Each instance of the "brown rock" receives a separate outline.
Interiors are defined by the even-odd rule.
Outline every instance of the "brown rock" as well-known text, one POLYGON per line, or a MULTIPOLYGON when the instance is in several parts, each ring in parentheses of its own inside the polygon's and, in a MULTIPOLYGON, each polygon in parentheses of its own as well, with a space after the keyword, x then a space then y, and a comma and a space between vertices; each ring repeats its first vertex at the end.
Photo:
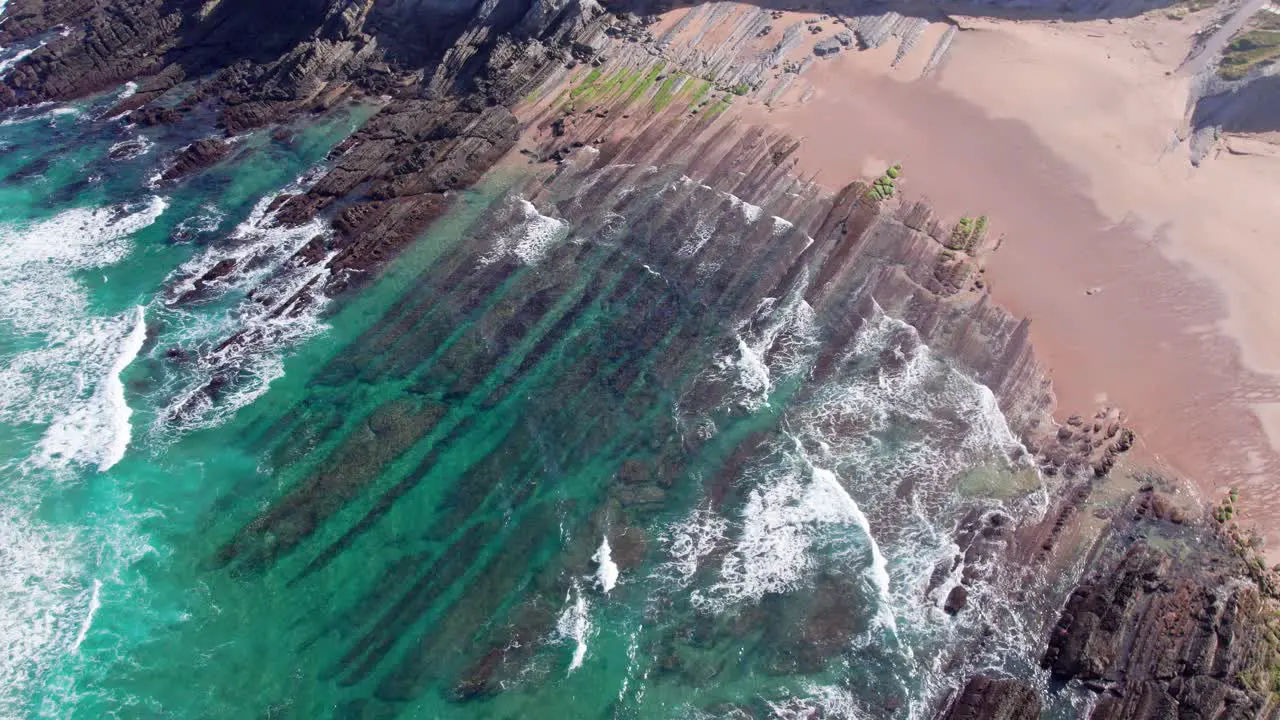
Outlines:
POLYGON ((1024 681, 1012 679, 998 679, 979 675, 971 678, 942 716, 942 720, 1039 720, 1041 705, 1036 691, 1024 681))

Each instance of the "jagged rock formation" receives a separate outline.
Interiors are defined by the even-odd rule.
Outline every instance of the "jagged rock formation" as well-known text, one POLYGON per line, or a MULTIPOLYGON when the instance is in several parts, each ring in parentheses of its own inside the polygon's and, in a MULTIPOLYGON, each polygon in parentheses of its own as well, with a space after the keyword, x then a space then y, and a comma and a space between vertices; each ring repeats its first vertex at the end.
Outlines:
MULTIPOLYGON (((1170 498, 1147 483, 1123 504, 1094 544, 1091 560, 1094 569, 1071 591, 1047 636, 1042 662, 1055 684, 1074 682, 1096 696, 1087 715, 1091 720, 1153 720, 1157 718, 1224 718, 1250 720, 1272 717, 1276 710, 1274 694, 1280 647, 1271 628, 1276 605, 1262 593, 1244 559, 1204 524, 1192 523, 1170 498)), ((1024 717, 1012 713, 1029 704, 1038 693, 1021 680, 994 680, 977 676, 956 697, 942 718, 1024 717)), ((1072 508, 1084 508, 1087 492, 1066 502, 1072 508)), ((1047 520, 1060 530, 1064 522, 1052 513, 1047 520)), ((1043 552, 1033 566, 1048 562, 1043 552)))
POLYGON ((1130 548, 1114 567, 1102 570, 1072 592, 1052 633, 1043 661, 1057 679, 1082 681, 1102 694, 1091 717, 1100 720, 1163 718, 1171 716, 1205 718, 1258 718, 1267 706, 1274 652, 1264 637, 1266 610, 1256 586, 1242 578, 1238 570, 1185 559, 1140 543, 1130 548), (1260 685, 1252 677, 1261 671, 1260 685))
POLYGON ((356 200, 339 214, 334 224, 339 231, 324 252, 309 247, 308 257, 325 257, 332 251, 338 252, 329 263, 334 283, 344 282, 343 270, 365 270, 382 263, 449 207, 444 193, 470 186, 516 142, 516 119, 504 106, 488 106, 474 100, 460 102, 400 101, 387 107, 338 149, 341 154, 333 168, 304 195, 288 199, 277 213, 282 224, 301 225, 340 199, 356 200), (364 184, 369 189, 356 192, 364 184))
POLYGON ((169 166, 161 175, 161 182, 171 182, 197 171, 205 168, 223 159, 230 153, 231 147, 230 143, 219 138, 204 138, 193 143, 180 151, 169 166))

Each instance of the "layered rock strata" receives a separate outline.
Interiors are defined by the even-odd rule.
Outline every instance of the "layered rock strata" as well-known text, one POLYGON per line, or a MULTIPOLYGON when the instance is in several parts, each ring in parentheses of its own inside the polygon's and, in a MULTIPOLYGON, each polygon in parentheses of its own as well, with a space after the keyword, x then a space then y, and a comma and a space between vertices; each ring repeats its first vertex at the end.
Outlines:
MULTIPOLYGON (((950 226, 923 203, 871 200, 865 182, 828 191, 794 174, 796 140, 723 118, 734 97, 791 82, 779 68, 803 30, 784 29, 775 40, 770 13, 734 22, 727 42, 697 51, 673 41, 687 25, 656 39, 640 17, 614 17, 589 2, 395 2, 298 0, 264 9, 239 1, 208 2, 10 0, 0 44, 44 43, 0 81, 0 107, 73 99, 133 79, 138 91, 114 109, 136 123, 215 124, 227 135, 263 127, 358 96, 384 103, 378 114, 338 149, 326 174, 307 190, 273 204, 274 222, 296 228, 323 217, 333 228, 298 251, 295 264, 324 268, 319 280, 281 302, 280 314, 314 294, 337 294, 382 265, 450 208, 451 194, 474 183, 523 137, 533 159, 560 163, 543 185, 523 185, 528 202, 577 226, 608 230, 607 209, 643 226, 646 208, 630 206, 617 194, 629 182, 689 180, 651 222, 680 224, 680 207, 746 201, 756 210, 720 207, 726 237, 745 238, 745 246, 708 245, 703 270, 653 231, 642 249, 562 248, 557 262, 616 264, 641 251, 664 281, 591 288, 588 299, 640 296, 605 337, 653 359, 669 333, 686 341, 710 336, 690 308, 713 307, 748 324, 762 299, 794 295, 834 323, 814 374, 831 373, 863 324, 878 310, 911 323, 922 341, 991 389, 1055 493, 1043 521, 1015 529, 1000 513, 969 517, 958 527, 956 567, 967 568, 943 601, 946 612, 963 613, 983 560, 1000 557, 1030 575, 1067 566, 1087 554, 1096 567, 1046 627, 1044 665, 1057 681, 1079 683, 1097 694, 1093 718, 1260 717, 1268 713, 1274 655, 1264 622, 1268 605, 1229 551, 1182 527, 1188 520, 1147 488, 1110 511, 1099 504, 1116 460, 1134 441, 1116 412, 1053 426, 1051 388, 1028 343, 1027 323, 992 304, 981 283, 981 248, 949 249, 950 226), (1103 511, 1116 513, 1101 543, 1077 542, 1103 511), (1139 541, 1153 527, 1179 543, 1176 551, 1139 541), (748 38, 763 41, 747 61, 736 51, 748 38)), ((431 359, 434 386, 373 410, 335 455, 229 539, 215 558, 218 565, 255 573, 296 551, 387 466, 430 432, 463 433, 476 419, 456 421, 457 399, 489 392, 481 380, 503 364, 514 341, 553 313, 547 299, 568 288, 532 284, 527 295, 500 299, 509 312, 465 346, 434 347, 431 334, 405 341, 431 359)), ((379 359, 371 348, 400 342, 416 321, 445 331, 473 313, 520 268, 495 245, 484 270, 474 274, 469 252, 443 274, 462 288, 456 308, 411 307, 405 318, 370 331, 367 364, 335 365, 329 372, 387 374, 417 389, 428 373, 406 360, 379 359)), ((398 624, 442 593, 440 579, 461 576, 463 552, 491 527, 473 526, 450 540, 459 552, 438 559, 352 648, 337 674, 352 684, 374 674, 396 640, 398 624)), ((680 469, 679 458, 646 457, 619 468, 607 500, 620 565, 643 554, 645 517, 658 510, 680 469)), ((980 676, 969 679, 943 711, 949 719, 1037 717, 1038 693, 1028 682, 980 676)), ((378 683, 378 699, 395 703, 420 693, 434 651, 461 644, 468 628, 458 619, 420 638, 421 653, 391 669, 378 683)), ((484 637, 455 683, 458 702, 496 692, 511 636, 484 637)), ((615 412, 642 412, 648 401, 636 365, 585 367, 560 381, 565 398, 587 384, 604 384, 626 399, 615 412)), ((326 566, 429 473, 430 462, 421 471, 382 491, 365 517, 312 559, 301 578, 326 566)), ((180 152, 161 180, 175 182, 226 156, 226 141, 207 137, 180 152)), ((871 46, 897 35, 908 51, 919 26, 899 16, 856 21, 858 43, 871 46)), ((834 621, 830 607, 813 607, 832 632, 797 650, 789 662, 818 663, 855 631, 834 621)), ((536 635, 551 621, 549 607, 533 602, 511 617, 519 638, 536 635)), ((493 564, 494 597, 479 598, 478 609, 498 602, 502 571, 531 560, 533 546, 518 546, 493 564)), ((474 470, 480 489, 497 486, 505 461, 526 462, 498 452, 474 470)), ((517 523, 532 538, 555 524, 547 508, 533 507, 517 523)), ((549 565, 533 580, 547 597, 564 595, 561 566, 549 565)), ((194 292, 235 270, 225 259, 197 274, 194 292)), ((522 383, 542 357, 533 352, 503 382, 522 383)), ((728 478, 706 480, 713 499, 732 492, 728 478)), ((600 514, 581 519, 593 539, 606 531, 600 514)), ((487 501, 480 496, 456 498, 461 528, 467 506, 487 501)), ((567 323, 586 311, 586 300, 562 309, 567 323)), ((743 463, 761 448, 747 440, 736 451, 743 463)), ((671 352, 671 368, 692 358, 671 352)), ((686 673, 676 658, 665 670, 686 673)))

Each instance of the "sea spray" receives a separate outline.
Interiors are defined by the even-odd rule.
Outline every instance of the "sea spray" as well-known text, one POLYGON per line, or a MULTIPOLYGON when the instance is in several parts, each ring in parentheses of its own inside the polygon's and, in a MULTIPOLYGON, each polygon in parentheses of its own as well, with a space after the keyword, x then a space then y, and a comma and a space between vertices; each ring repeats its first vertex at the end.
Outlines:
POLYGON ((607 536, 602 538, 601 544, 592 558, 597 564, 596 582, 607 596, 615 586, 619 577, 619 569, 612 559, 611 549, 607 536))
POLYGON ((565 598, 565 606, 561 613, 557 622, 557 632, 562 639, 573 643, 574 647, 572 656, 567 672, 571 674, 582 666, 588 650, 589 639, 592 631, 588 602, 576 580, 565 598))
POLYGON ((120 339, 116 356, 97 384, 96 390, 89 399, 58 416, 46 431, 40 443, 41 462, 48 465, 74 460, 97 465, 98 471, 106 471, 117 463, 124 455, 131 439, 130 410, 126 400, 121 375, 142 349, 146 339, 146 328, 142 307, 138 307, 118 318, 114 325, 121 330, 128 329, 120 339))
POLYGON ((541 214, 534 205, 524 198, 516 196, 508 201, 508 211, 516 221, 494 240, 492 250, 480 258, 480 265, 488 265, 505 258, 511 258, 525 265, 536 265, 554 245, 566 239, 570 229, 563 221, 541 214))
POLYGON ((27 226, 0 229, 0 319, 21 335, 44 340, 39 347, 8 354, 0 374, 0 421, 50 424, 34 461, 44 464, 87 463, 106 469, 118 461, 128 443, 128 410, 119 376, 141 348, 146 336, 141 307, 111 318, 92 315, 87 294, 74 275, 79 271, 113 265, 130 253, 129 235, 153 223, 167 207, 166 201, 155 196, 146 204, 68 211, 46 221, 27 226))
POLYGON ((78 654, 81 646, 86 638, 92 626, 94 618, 101 605, 100 595, 102 584, 100 580, 94 578, 86 612, 75 639, 69 649, 69 653, 78 654))
MULTIPOLYGON (((317 172, 310 171, 276 193, 262 197, 227 239, 180 266, 169 278, 163 314, 169 324, 183 328, 178 344, 195 357, 172 374, 164 389, 164 407, 151 431, 159 439, 174 433, 218 425, 265 393, 272 382, 282 376, 285 352, 326 329, 320 318, 328 302, 324 293, 315 293, 312 301, 283 312, 285 305, 306 288, 321 283, 329 276, 328 263, 334 251, 316 263, 297 263, 294 256, 309 242, 332 233, 319 218, 297 227, 278 224, 270 207, 279 196, 301 192, 316 180, 317 172), (233 269, 213 282, 200 280, 210 269, 222 265, 233 269), (217 377, 223 382, 217 402, 205 389, 217 377), (219 302, 228 307, 212 313, 204 306, 219 302)), ((200 214, 184 220, 180 229, 187 234, 206 233, 217 227, 223 218, 217 210, 203 207, 200 214)))

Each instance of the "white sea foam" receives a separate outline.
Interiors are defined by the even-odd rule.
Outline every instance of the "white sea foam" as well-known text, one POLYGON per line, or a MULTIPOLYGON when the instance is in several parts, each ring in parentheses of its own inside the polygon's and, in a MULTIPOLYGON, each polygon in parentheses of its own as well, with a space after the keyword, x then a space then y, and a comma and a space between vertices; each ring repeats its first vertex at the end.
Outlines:
POLYGON ((98 383, 92 395, 84 401, 76 404, 56 417, 40 441, 39 451, 42 464, 53 466, 74 461, 96 465, 100 471, 106 471, 123 457, 131 438, 130 409, 126 401, 120 375, 139 353, 146 339, 146 327, 142 308, 138 307, 117 325, 120 329, 128 328, 117 344, 118 353, 98 383))
POLYGON ((830 538, 853 539, 859 552, 853 554, 835 553, 834 557, 862 570, 881 604, 876 617, 886 629, 896 632, 889 586, 888 562, 882 553, 865 515, 831 470, 813 465, 798 439, 794 439, 795 451, 786 455, 781 468, 767 469, 759 486, 751 492, 742 513, 741 530, 733 549, 726 557, 720 570, 720 580, 705 593, 695 592, 694 600, 705 607, 718 608, 741 602, 758 600, 767 594, 787 593, 797 589, 819 562, 814 546, 830 538), (856 531, 861 537, 853 538, 846 531, 831 531, 840 526, 856 531))
POLYGON ((695 224, 684 244, 676 251, 675 257, 681 259, 690 259, 697 255, 710 241, 714 237, 716 226, 705 219, 699 219, 695 224))
MULTIPOLYGON (((710 613, 806 587, 822 571, 863 581, 871 626, 853 641, 853 648, 877 648, 898 678, 933 699, 952 686, 958 673, 1036 659, 1026 643, 1037 633, 1025 620, 1026 610, 1011 607, 1012 591, 995 563, 981 562, 968 582, 969 604, 957 618, 942 613, 937 604, 960 578, 960 569, 939 588, 930 585, 936 567, 950 567, 956 555, 955 524, 971 507, 953 491, 959 475, 979 465, 1007 463, 1014 469, 1020 447, 990 390, 960 373, 923 344, 913 328, 874 309, 845 357, 834 360, 822 384, 789 404, 783 421, 786 432, 737 478, 742 503, 722 511, 722 524, 705 538, 679 526, 668 531, 669 587, 685 588, 695 573, 714 573, 714 578, 689 595, 695 607, 710 613), (979 645, 981 650, 959 660, 940 661, 942 650, 980 635, 983 625, 1018 628, 979 645), (885 642, 904 636, 908 626, 911 643, 885 642)), ((808 373, 817 348, 808 306, 768 299, 736 331, 735 352, 727 352, 699 377, 719 393, 721 413, 733 407, 758 408, 785 372, 808 373)), ((983 501, 994 511, 1032 522, 1043 513, 1043 493, 1002 501, 983 501)), ((836 717, 860 717, 835 695, 787 704, 794 709, 819 707, 836 717)), ((709 417, 682 415, 677 407, 677 421, 697 427, 709 417)), ((905 709, 914 719, 931 706, 924 701, 905 709)), ((709 527, 701 518, 688 526, 709 527)))
POLYGON ((558 619, 557 632, 561 638, 574 643, 574 652, 567 672, 571 673, 581 667, 587 654, 589 640, 593 629, 589 614, 589 603, 576 582, 566 595, 565 606, 558 619))
MULTIPOLYGON (((329 252, 319 263, 296 263, 293 258, 312 238, 328 236, 331 231, 319 218, 297 227, 279 225, 267 209, 278 194, 263 197, 227 238, 181 266, 172 275, 164 298, 166 323, 180 329, 180 346, 194 354, 194 362, 188 363, 162 388, 168 398, 153 430, 161 438, 176 429, 180 431, 220 424, 266 392, 272 382, 283 375, 285 351, 326 330, 320 318, 327 301, 323 293, 313 293, 310 302, 299 307, 287 304, 308 286, 315 287, 329 278, 328 262, 335 253, 329 252), (234 262, 232 273, 207 284, 199 293, 196 281, 211 268, 224 261, 234 262), (214 403, 204 389, 215 376, 234 378, 214 403), (212 312, 203 306, 222 297, 242 297, 225 310, 212 312), (238 332, 238 342, 224 342, 238 332)), ((221 215, 204 211, 188 229, 205 230, 221 222, 221 215)), ((302 193, 318 176, 311 171, 279 192, 302 193)))
POLYGON ((115 154, 116 159, 121 160, 127 160, 142 156, 150 151, 154 144, 148 137, 142 134, 138 134, 132 138, 115 143, 108 150, 108 154, 115 154))
POLYGON ((0 503, 0 717, 70 717, 83 692, 78 687, 86 678, 85 668, 103 662, 102 654, 116 651, 86 643, 111 594, 128 598, 139 588, 135 581, 125 575, 142 557, 155 552, 138 524, 159 513, 154 509, 134 514, 131 499, 117 489, 109 489, 111 513, 96 518, 92 524, 47 523, 37 518, 41 499, 47 495, 49 470, 33 466, 17 470, 11 462, 3 489, 5 502, 0 503), (42 701, 37 710, 29 705, 37 688, 42 701))
POLYGON ((817 717, 830 718, 841 720, 860 720, 875 717, 863 708, 856 697, 847 689, 838 686, 809 684, 803 697, 792 697, 780 701, 768 702, 773 717, 779 720, 806 720, 817 717))
POLYGON ((136 94, 138 87, 137 83, 133 81, 128 81, 123 85, 121 90, 117 97, 117 101, 129 98, 136 94))
POLYGON ((710 377, 729 382, 735 389, 725 396, 726 401, 721 407, 727 409, 735 405, 754 412, 766 407, 775 384, 775 378, 790 377, 806 371, 812 359, 812 353, 818 346, 813 310, 803 299, 804 285, 779 302, 777 298, 764 298, 751 317, 741 323, 735 333, 736 353, 719 356, 710 370, 710 377))
POLYGON ((523 198, 515 197, 509 201, 515 205, 514 209, 515 217, 518 221, 511 229, 497 237, 490 252, 481 257, 480 264, 487 265, 512 256, 519 262, 526 265, 533 265, 539 262, 550 248, 567 238, 570 228, 563 221, 541 214, 533 204, 523 198))
POLYGON ((704 559, 717 549, 724 540, 730 522, 706 505, 701 505, 684 521, 674 525, 663 535, 669 557, 667 568, 676 586, 680 588, 687 587, 699 569, 704 559))
POLYGON ((754 223, 762 217, 764 210, 760 207, 745 201, 734 195, 726 194, 733 204, 742 214, 745 219, 750 223, 754 223))
POLYGON ((593 561, 597 562, 596 582, 607 596, 615 586, 619 577, 619 569, 612 559, 611 550, 607 537, 602 538, 601 544, 593 556, 593 561))
POLYGON ((839 482, 834 473, 829 470, 814 466, 812 470, 813 474, 813 484, 824 501, 840 507, 864 537, 870 557, 866 572, 876 592, 879 605, 877 612, 877 619, 883 627, 896 634, 897 628, 893 613, 893 601, 890 591, 891 580, 888 571, 888 562, 875 538, 866 515, 839 482))
POLYGON ((83 112, 76 107, 56 106, 42 112, 34 112, 40 108, 50 107, 53 103, 43 103, 25 108, 22 108, 12 113, 12 116, 0 121, 0 127, 4 127, 42 120, 49 120, 57 117, 73 115, 79 115, 83 112))
POLYGON ((77 604, 79 567, 76 561, 78 550, 76 533, 71 528, 51 526, 29 519, 31 500, 14 496, 15 487, 6 485, 5 503, 0 508, 0 717, 24 717, 26 696, 57 656, 69 646, 76 633, 76 617, 68 610, 77 604))
POLYGON ((102 585, 100 580, 94 578, 88 607, 75 639, 68 650, 74 654, 79 652, 81 646, 86 638, 91 627, 95 616, 101 605, 100 596, 102 585))
POLYGON ((87 295, 75 274, 84 270, 109 266, 122 260, 130 251, 129 235, 153 223, 168 206, 162 198, 153 197, 147 204, 67 211, 49 220, 25 226, 0 228, 0 320, 41 346, 7 355, 0 373, 0 422, 49 425, 32 462, 45 465, 64 465, 70 462, 93 464, 104 470, 118 461, 129 441, 128 409, 118 375, 139 351, 146 334, 140 307, 116 316, 96 317, 89 312, 87 295))
POLYGON ((70 464, 106 469, 119 460, 129 441, 129 411, 119 375, 141 348, 146 332, 139 308, 115 315, 95 316, 91 311, 88 293, 78 278, 84 271, 107 267, 122 261, 131 251, 129 236, 155 222, 167 206, 158 196, 140 204, 70 210, 44 221, 0 226, 0 321, 17 348, 0 356, 0 424, 46 426, 30 457, 12 457, 4 466, 3 500, 0 504, 0 716, 26 716, 30 690, 42 684, 69 650, 79 650, 101 605, 102 587, 86 577, 90 553, 109 575, 139 557, 146 545, 123 518, 87 526, 46 523, 36 513, 52 484, 74 476, 70 464))
POLYGON ((197 236, 214 232, 220 227, 225 215, 222 211, 212 204, 207 204, 202 206, 197 214, 187 217, 175 226, 173 237, 180 241, 189 241, 197 236))
POLYGON ((0 61, 0 77, 6 73, 19 62, 29 56, 34 52, 35 48, 25 48, 16 52, 11 56, 0 61))

